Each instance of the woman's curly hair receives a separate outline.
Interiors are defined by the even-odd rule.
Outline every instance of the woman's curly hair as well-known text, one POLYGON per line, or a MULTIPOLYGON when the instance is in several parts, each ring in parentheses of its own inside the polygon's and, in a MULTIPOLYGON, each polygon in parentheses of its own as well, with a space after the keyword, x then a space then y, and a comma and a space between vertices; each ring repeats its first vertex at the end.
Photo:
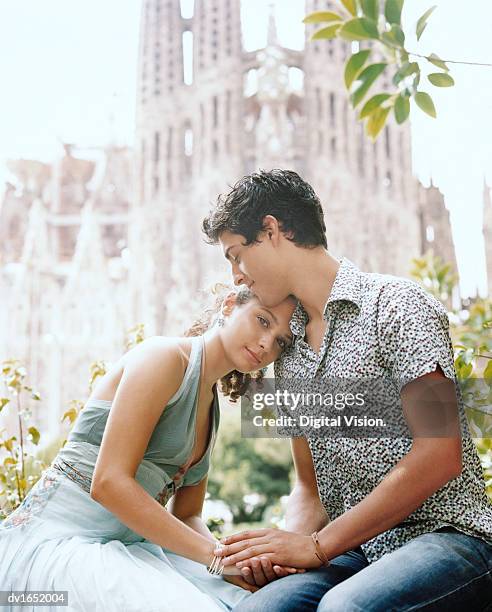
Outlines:
MULTIPOLYGON (((256 297, 247 286, 243 285, 238 289, 234 287, 221 283, 216 283, 212 288, 212 303, 204 308, 200 315, 184 333, 184 337, 201 336, 216 323, 217 319, 220 315, 221 307, 225 296, 233 290, 236 294, 236 305, 242 305, 247 303, 256 297)), ((259 370, 248 373, 243 373, 237 370, 233 370, 220 379, 220 390, 226 396, 228 396, 231 402, 236 402, 238 398, 245 394, 251 380, 262 381, 264 374, 263 370, 259 370)))

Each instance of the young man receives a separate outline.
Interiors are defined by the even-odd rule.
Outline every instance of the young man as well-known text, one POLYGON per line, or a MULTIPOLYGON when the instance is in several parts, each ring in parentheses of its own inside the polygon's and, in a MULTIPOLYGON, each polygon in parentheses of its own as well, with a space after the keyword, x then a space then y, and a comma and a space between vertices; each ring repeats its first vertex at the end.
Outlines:
POLYGON ((268 309, 292 293, 299 301, 290 323, 294 341, 275 365, 275 376, 292 380, 302 393, 302 379, 314 380, 322 391, 325 377, 368 379, 390 376, 397 386, 406 423, 412 435, 410 439, 394 437, 294 437, 291 442, 297 480, 288 502, 285 530, 261 530, 237 534, 225 540, 226 563, 239 563, 247 580, 263 587, 236 609, 242 611, 355 610, 464 609, 483 610, 492 601, 492 506, 486 495, 480 462, 472 439, 467 435, 463 406, 456 407, 455 374, 447 314, 442 305, 413 281, 388 275, 361 272, 348 258, 337 259, 328 253, 322 207, 311 186, 292 171, 274 170, 243 177, 202 222, 208 243, 219 244, 231 266, 235 284, 247 284, 268 309), (422 396, 434 383, 439 383, 434 400, 444 407, 451 402, 465 434, 439 438, 421 434, 422 396), (275 581, 275 563, 310 569, 275 581))

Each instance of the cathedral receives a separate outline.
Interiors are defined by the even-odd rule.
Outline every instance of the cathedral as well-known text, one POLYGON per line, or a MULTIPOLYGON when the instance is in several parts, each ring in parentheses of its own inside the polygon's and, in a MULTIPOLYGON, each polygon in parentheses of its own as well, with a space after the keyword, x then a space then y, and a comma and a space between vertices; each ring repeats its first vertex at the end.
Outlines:
MULTIPOLYGON (((348 102, 343 80, 343 66, 351 50, 350 43, 337 40, 308 42, 302 52, 280 46, 272 10, 269 20, 266 48, 251 52, 245 51, 241 34, 241 8, 239 0, 199 0, 192 16, 181 14, 179 0, 145 0, 142 11, 137 94, 136 171, 136 202, 145 231, 138 245, 146 243, 147 253, 141 247, 142 266, 149 257, 155 265, 152 284, 142 277, 138 296, 144 296, 140 318, 152 318, 162 330, 168 320, 186 319, 192 297, 211 273, 223 267, 220 250, 211 248, 200 239, 200 221, 211 203, 241 176, 257 169, 288 168, 296 171, 313 185, 324 207, 329 250, 338 255, 345 254, 363 269, 408 276, 411 259, 431 248, 456 267, 448 213, 437 188, 424 189, 412 175, 409 122, 399 127, 391 120, 375 144, 370 143, 348 102), (192 78, 183 79, 188 71, 192 78)), ((306 13, 331 7, 326 1, 306 0, 306 13)), ((306 28, 306 39, 312 34, 314 25, 306 28)))
MULTIPOLYGON (((423 187, 412 174, 410 124, 398 126, 391 120, 374 145, 369 141, 349 104, 342 79, 343 65, 352 48, 342 40, 309 42, 312 26, 306 28, 306 46, 301 52, 280 45, 272 10, 265 48, 246 52, 242 40, 240 0, 196 0, 193 14, 183 15, 180 0, 143 0, 141 13, 135 149, 109 145, 104 149, 81 150, 68 143, 53 165, 25 159, 9 162, 14 181, 8 184, 0 208, 0 358, 19 358, 26 364, 31 385, 42 394, 42 408, 36 416, 38 428, 55 436, 60 430, 60 418, 71 400, 88 398, 89 363, 98 360, 114 361, 123 353, 125 333, 138 323, 145 324, 145 335, 180 335, 203 305, 205 288, 216 281, 229 280, 228 269, 219 248, 204 244, 200 222, 220 193, 228 191, 240 177, 257 169, 286 168, 299 172, 314 187, 324 207, 329 252, 348 257, 363 269, 409 276, 410 260, 431 248, 457 269, 449 219, 440 190, 423 187)), ((306 13, 327 8, 330 3, 306 0, 306 13)))

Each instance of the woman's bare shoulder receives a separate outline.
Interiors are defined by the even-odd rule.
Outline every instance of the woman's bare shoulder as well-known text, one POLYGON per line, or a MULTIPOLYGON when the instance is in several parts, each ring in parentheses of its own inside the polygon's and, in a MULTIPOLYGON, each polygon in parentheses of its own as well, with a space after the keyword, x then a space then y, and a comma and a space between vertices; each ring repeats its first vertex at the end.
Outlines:
POLYGON ((167 361, 171 357, 178 360, 182 367, 186 368, 191 351, 192 339, 188 337, 168 336, 161 336, 157 335, 147 338, 133 347, 122 356, 121 360, 121 364, 124 369, 128 363, 143 360, 165 358, 167 361))
POLYGON ((170 367, 176 376, 184 375, 187 366, 191 348, 191 338, 184 337, 152 336, 138 343, 119 358, 93 389, 89 399, 95 398, 112 401, 121 380, 125 372, 146 370, 149 366, 156 378, 160 378, 162 374, 161 370, 170 367))

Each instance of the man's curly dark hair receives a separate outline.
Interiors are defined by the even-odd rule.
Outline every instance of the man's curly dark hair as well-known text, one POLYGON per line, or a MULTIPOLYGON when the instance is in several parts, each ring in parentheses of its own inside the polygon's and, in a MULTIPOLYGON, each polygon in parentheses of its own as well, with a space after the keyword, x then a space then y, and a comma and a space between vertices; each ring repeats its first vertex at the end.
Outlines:
POLYGON ((217 244, 222 231, 227 231, 245 236, 247 246, 258 241, 258 235, 263 229, 263 218, 267 215, 273 215, 278 221, 281 229, 288 239, 300 246, 310 248, 321 245, 327 248, 326 231, 321 203, 313 188, 294 171, 279 169, 268 171, 261 170, 243 177, 237 182, 229 193, 219 195, 215 207, 202 222, 202 229, 209 244, 217 244))

